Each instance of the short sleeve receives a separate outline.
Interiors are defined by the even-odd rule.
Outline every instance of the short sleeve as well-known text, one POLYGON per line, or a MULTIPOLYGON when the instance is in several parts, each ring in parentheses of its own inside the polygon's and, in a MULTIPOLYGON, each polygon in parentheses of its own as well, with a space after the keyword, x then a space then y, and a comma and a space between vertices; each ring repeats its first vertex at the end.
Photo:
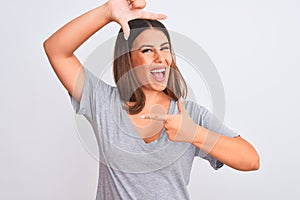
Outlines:
POLYGON ((87 69, 88 68, 83 67, 84 73, 84 84, 82 92, 82 94, 80 102, 78 102, 72 97, 70 93, 68 93, 71 101, 71 103, 76 114, 84 115, 88 120, 90 120, 94 119, 96 112, 97 108, 98 108, 102 105, 104 105, 108 98, 109 100, 112 90, 112 86, 109 85, 102 80, 98 78, 91 72, 87 69))
POLYGON ((222 135, 229 137, 234 137, 240 135, 238 134, 226 126, 225 126, 223 122, 221 121, 206 108, 202 106, 200 106, 201 118, 201 126, 209 130, 222 135))
MULTIPOLYGON (((227 127, 215 116, 206 108, 203 106, 198 105, 194 103, 190 106, 191 108, 189 109, 193 110, 191 117, 194 118, 194 121, 197 121, 199 125, 209 130, 219 134, 222 135, 229 137, 234 137, 240 135, 235 132, 229 128, 227 127)), ((196 148, 195 155, 196 156, 200 157, 209 161, 210 165, 216 170, 222 167, 224 164, 210 155, 198 148, 196 148)))

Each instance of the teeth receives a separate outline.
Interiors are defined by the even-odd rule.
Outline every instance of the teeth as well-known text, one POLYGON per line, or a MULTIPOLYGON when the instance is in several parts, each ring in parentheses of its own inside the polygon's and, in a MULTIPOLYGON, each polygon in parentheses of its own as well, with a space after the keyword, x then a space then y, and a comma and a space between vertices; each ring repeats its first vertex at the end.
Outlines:
POLYGON ((165 72, 166 69, 164 68, 163 69, 159 69, 153 70, 150 72, 153 73, 165 72))

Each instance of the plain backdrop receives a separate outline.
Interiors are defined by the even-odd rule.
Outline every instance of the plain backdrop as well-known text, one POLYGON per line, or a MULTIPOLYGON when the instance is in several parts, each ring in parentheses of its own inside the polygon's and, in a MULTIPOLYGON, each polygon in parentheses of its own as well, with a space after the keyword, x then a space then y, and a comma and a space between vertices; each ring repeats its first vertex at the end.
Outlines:
MULTIPOLYGON (((218 0, 184 0, 149 0, 146 10, 168 14, 168 18, 164 23, 169 29, 180 33, 192 39, 205 50, 216 66, 223 82, 226 98, 226 125, 239 133, 256 147, 261 157, 261 168, 254 172, 240 172, 226 166, 216 172, 205 161, 195 158, 189 186, 191 200, 204 199, 246 200, 261 199, 300 199, 299 183, 300 173, 299 144, 300 100, 300 83, 299 79, 300 67, 300 2, 296 0, 230 0, 226 1, 218 0)), ((0 23, 1 21, 0 41, 1 70, 0 89, 0 199, 7 200, 25 199, 30 200, 91 200, 95 198, 97 184, 98 168, 97 161, 87 152, 77 134, 73 111, 68 94, 58 80, 48 62, 42 47, 43 41, 66 22, 104 2, 93 0, 34 0, 22 1, 1 1, 0 23)), ((119 28, 116 23, 112 23, 89 39, 76 53, 80 60, 84 61, 95 48, 109 37, 116 34, 119 28)))

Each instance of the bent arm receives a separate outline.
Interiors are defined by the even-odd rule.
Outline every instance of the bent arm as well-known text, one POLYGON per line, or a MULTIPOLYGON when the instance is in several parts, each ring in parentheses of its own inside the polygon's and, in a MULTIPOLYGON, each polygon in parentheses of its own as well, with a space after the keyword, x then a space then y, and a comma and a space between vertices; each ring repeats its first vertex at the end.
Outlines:
POLYGON ((259 160, 259 156, 254 147, 248 142, 244 139, 239 136, 232 138, 218 134, 200 126, 198 126, 196 135, 192 143, 194 145, 210 155, 225 164, 233 168, 238 170, 245 171, 255 170, 259 169, 260 162, 259 160))
POLYGON ((178 142, 187 142, 192 144, 206 153, 225 164, 235 169, 243 171, 257 170, 259 167, 259 157, 254 147, 249 143, 245 140, 239 136, 231 138, 214 132, 199 125, 193 121, 185 109, 180 100, 179 99, 178 104, 178 112, 177 114, 161 116, 156 114, 146 115, 140 116, 144 119, 148 119, 161 120, 165 121, 164 127, 165 126, 168 137, 171 141, 178 142))
POLYGON ((129 26, 127 22, 132 19, 138 18, 155 19, 165 19, 166 15, 152 13, 142 11, 146 4, 145 0, 127 1, 129 0, 110 0, 102 5, 93 9, 74 19, 65 25, 48 38, 44 43, 44 47, 50 63, 59 79, 70 94, 74 97, 77 102, 80 102, 84 80, 84 72, 80 62, 74 54, 74 51, 84 42, 97 31, 110 22, 114 21, 118 23, 126 33, 125 37, 128 37, 129 31, 129 26))
POLYGON ((56 74, 63 85, 68 91, 76 100, 78 102, 80 102, 81 95, 84 81, 84 72, 82 66, 80 62, 74 54, 74 51, 91 36, 100 29, 111 21, 110 19, 110 15, 106 6, 106 3, 100 6, 93 9, 74 19, 65 25, 48 38, 44 43, 44 48, 50 63, 56 74))

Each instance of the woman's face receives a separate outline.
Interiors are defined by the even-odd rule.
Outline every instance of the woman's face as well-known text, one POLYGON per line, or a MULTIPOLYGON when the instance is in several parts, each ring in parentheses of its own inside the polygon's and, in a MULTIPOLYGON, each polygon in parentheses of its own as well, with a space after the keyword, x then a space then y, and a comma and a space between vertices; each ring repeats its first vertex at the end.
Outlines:
POLYGON ((172 62, 172 56, 169 43, 167 38, 163 32, 159 30, 155 29, 148 29, 144 31, 134 40, 131 51, 131 59, 135 76, 136 76, 143 89, 148 89, 158 91, 162 91, 166 88, 168 80, 170 70, 170 66, 172 62))

